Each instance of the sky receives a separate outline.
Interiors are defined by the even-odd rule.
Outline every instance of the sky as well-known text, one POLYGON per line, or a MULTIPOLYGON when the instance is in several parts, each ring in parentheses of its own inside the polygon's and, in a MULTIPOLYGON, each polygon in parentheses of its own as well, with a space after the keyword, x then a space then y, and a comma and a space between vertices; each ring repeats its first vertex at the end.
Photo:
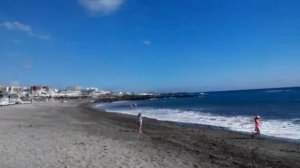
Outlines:
POLYGON ((96 87, 108 90, 125 91, 203 91, 300 86, 300 0, 253 0, 249 1, 231 0, 133 0, 0 0, 0 85, 16 84, 25 85, 45 85, 61 88, 69 86, 96 87))

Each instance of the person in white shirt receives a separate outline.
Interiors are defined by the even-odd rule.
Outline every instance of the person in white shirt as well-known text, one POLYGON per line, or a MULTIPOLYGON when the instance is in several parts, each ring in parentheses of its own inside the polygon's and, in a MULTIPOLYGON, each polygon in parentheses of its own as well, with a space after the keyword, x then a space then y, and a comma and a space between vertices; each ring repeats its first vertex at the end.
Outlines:
POLYGON ((142 121, 143 121, 141 113, 138 113, 138 121, 139 129, 139 133, 142 134, 143 133, 142 130, 142 121))

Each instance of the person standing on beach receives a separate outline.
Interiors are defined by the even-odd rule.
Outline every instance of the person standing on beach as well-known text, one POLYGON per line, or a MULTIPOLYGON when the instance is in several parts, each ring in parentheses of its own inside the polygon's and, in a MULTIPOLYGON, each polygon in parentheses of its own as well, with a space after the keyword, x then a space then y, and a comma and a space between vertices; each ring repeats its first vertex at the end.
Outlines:
POLYGON ((143 133, 142 130, 142 119, 143 121, 141 113, 138 113, 138 121, 139 129, 139 133, 142 134, 143 133))
POLYGON ((133 108, 133 106, 132 102, 129 106, 130 110, 134 109, 133 108))
POLYGON ((261 123, 262 125, 260 118, 261 117, 257 115, 254 119, 255 123, 255 132, 256 133, 252 134, 252 138, 254 138, 255 135, 258 135, 259 139, 261 138, 261 133, 260 135, 261 131, 260 132, 261 128, 261 123))

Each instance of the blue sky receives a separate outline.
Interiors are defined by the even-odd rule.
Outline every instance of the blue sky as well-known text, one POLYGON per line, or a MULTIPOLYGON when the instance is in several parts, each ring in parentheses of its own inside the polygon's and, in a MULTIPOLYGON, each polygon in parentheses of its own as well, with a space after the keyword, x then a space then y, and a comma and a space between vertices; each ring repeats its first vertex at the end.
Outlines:
POLYGON ((49 85, 53 87, 61 87, 77 85, 85 87, 94 86, 105 89, 129 91, 197 91, 296 86, 300 86, 300 1, 264 0, 251 1, 231 0, 192 0, 188 1, 178 0, 45 0, 0 0, 0 7, 0 84, 20 83, 22 85, 49 85))

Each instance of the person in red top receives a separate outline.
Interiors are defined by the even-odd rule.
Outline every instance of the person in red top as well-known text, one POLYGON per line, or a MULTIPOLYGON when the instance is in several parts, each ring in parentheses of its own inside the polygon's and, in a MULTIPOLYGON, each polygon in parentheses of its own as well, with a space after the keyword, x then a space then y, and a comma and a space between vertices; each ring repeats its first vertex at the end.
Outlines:
POLYGON ((260 140, 261 136, 261 133, 260 135, 261 131, 261 125, 262 123, 260 119, 260 116, 256 116, 254 119, 255 123, 255 132, 256 133, 252 134, 252 137, 253 139, 256 134, 259 138, 260 140))

